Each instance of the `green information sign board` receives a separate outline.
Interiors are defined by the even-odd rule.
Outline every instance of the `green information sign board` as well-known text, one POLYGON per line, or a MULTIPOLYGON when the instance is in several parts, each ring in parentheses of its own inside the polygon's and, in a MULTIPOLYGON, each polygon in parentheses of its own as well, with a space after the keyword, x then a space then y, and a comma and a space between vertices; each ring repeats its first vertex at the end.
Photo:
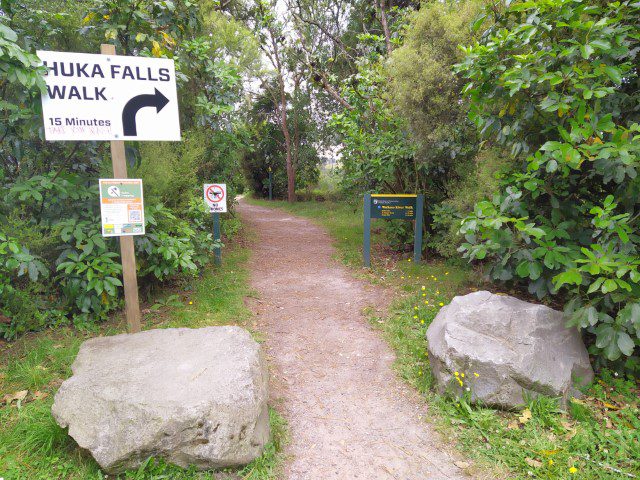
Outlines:
POLYGON ((376 194, 371 194, 370 198, 371 206, 371 218, 396 219, 414 219, 417 199, 417 195, 403 194, 405 195, 376 194))
POLYGON ((422 252, 422 233, 424 202, 424 196, 421 194, 365 194, 364 201, 364 231, 363 254, 364 266, 370 267, 371 220, 371 218, 415 220, 414 233, 414 261, 419 264, 422 252))
POLYGON ((115 236, 144 235, 145 229, 142 179, 99 179, 102 233, 106 237, 115 236))

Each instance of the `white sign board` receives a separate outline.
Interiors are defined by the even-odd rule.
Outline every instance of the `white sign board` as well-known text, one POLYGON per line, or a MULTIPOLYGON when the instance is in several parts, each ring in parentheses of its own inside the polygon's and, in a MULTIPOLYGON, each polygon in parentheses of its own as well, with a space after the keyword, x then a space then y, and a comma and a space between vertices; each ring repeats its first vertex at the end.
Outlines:
POLYGON ((145 235, 145 229, 143 191, 142 179, 99 179, 102 232, 103 237, 137 235, 145 235))
POLYGON ((49 141, 66 140, 161 140, 180 141, 179 116, 174 61, 169 59, 45 51, 37 51, 38 56, 49 70, 45 78, 47 91, 42 97, 45 137, 49 141))
POLYGON ((226 184, 204 184, 204 199, 209 208, 211 213, 227 213, 227 191, 226 184))

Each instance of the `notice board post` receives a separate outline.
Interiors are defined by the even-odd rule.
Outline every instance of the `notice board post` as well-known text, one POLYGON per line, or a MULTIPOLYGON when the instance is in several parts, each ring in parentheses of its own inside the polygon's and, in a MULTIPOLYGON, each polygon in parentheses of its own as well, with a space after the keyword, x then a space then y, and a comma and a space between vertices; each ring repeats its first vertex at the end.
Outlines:
POLYGON ((221 183, 217 184, 204 184, 204 200, 212 215, 213 225, 214 240, 217 244, 214 249, 214 262, 216 265, 220 265, 222 261, 220 244, 221 238, 220 213, 227 213, 227 189, 226 184, 221 183))
POLYGON ((415 263, 420 263, 421 259, 422 245, 422 237, 424 202, 424 198, 423 194, 364 194, 364 222, 363 245, 363 262, 365 267, 370 267, 371 229, 371 218, 414 220, 414 259, 415 263))
POLYGON ((418 194, 416 201, 416 216, 414 226, 414 260, 415 264, 420 263, 421 259, 422 251, 422 239, 424 200, 424 194, 418 194))
MULTIPOLYGON (((220 217, 220 213, 216 212, 212 212, 213 222, 213 226, 214 240, 218 243, 220 242, 221 238, 220 217)), ((214 248, 214 261, 216 265, 221 265, 222 260, 221 253, 221 249, 219 245, 214 248)))
MULTIPOLYGON (((139 303, 135 255, 134 246, 134 241, 132 236, 119 236, 123 274, 123 279, 125 303, 125 313, 129 330, 132 334, 141 331, 140 308, 139 303)), ((127 179, 126 157, 124 141, 118 140, 112 140, 110 144, 112 159, 113 172, 114 178, 127 179)), ((115 45, 101 44, 101 53, 107 55, 116 55, 115 45)))
POLYGON ((272 169, 269 165, 268 169, 269 177, 269 199, 271 202, 272 198, 272 169))
POLYGON ((371 221, 371 194, 364 194, 364 227, 363 250, 363 259, 365 267, 370 267, 370 255, 371 221))

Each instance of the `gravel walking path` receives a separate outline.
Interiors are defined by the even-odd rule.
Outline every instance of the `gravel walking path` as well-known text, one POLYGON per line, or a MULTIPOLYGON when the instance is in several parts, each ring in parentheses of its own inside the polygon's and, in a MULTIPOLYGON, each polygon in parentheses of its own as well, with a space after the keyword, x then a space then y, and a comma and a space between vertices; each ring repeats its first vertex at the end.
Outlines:
POLYGON ((285 479, 292 480, 463 479, 468 477, 456 466, 441 437, 425 419, 428 415, 427 407, 417 393, 397 378, 392 368, 394 357, 392 350, 371 327, 362 311, 367 307, 385 310, 385 291, 355 279, 349 271, 332 258, 334 252, 329 235, 311 222, 276 209, 255 206, 242 202, 239 209, 242 216, 256 233, 251 262, 252 286, 260 293, 260 300, 253 304, 260 330, 266 333, 266 349, 272 369, 272 395, 287 421, 291 440, 287 448, 285 479))

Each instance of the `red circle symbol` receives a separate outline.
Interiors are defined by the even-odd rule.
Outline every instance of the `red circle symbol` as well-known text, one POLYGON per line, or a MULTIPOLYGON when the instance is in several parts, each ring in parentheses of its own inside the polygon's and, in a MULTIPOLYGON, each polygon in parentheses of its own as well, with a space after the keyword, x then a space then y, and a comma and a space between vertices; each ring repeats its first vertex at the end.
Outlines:
POLYGON ((224 199, 225 195, 224 189, 220 186, 215 184, 208 187, 206 191, 206 196, 208 200, 213 203, 219 203, 224 199))

